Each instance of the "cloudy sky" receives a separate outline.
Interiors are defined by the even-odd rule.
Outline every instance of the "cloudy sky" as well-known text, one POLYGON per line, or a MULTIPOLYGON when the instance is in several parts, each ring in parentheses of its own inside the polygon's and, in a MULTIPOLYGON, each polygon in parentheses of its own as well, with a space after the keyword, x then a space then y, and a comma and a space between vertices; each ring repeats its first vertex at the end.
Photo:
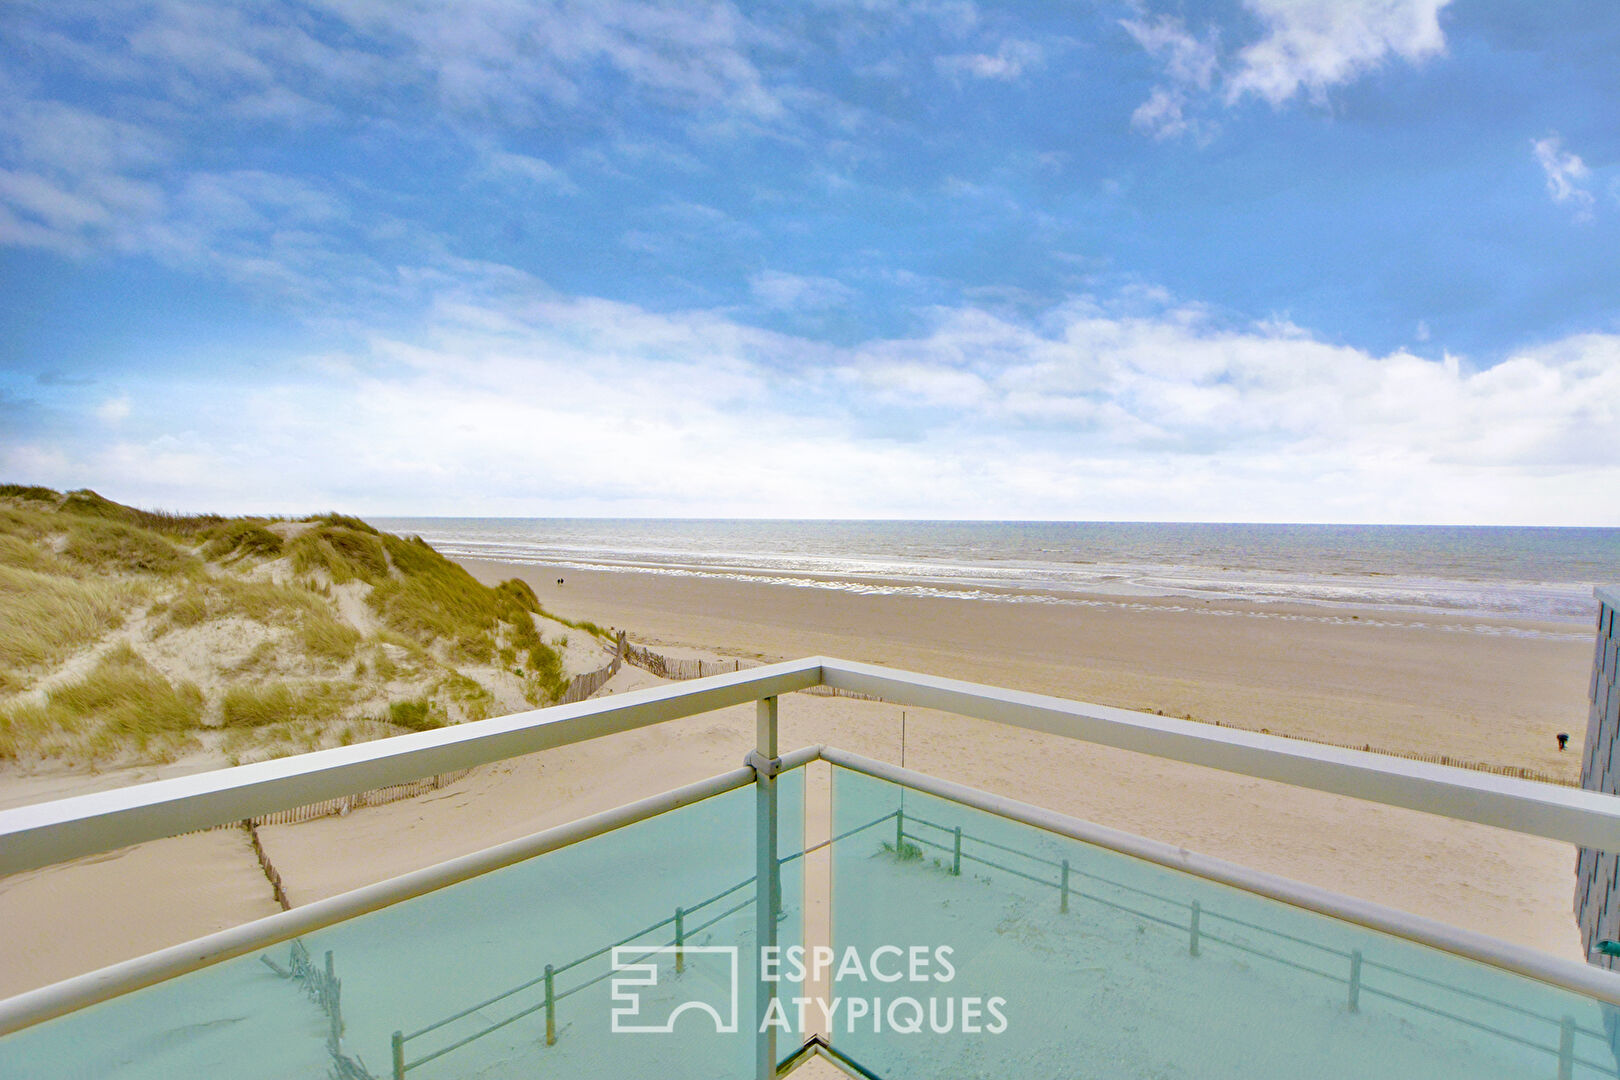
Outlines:
POLYGON ((780 3, 488 0, 5 0, 0 28, 0 479, 77 487, 163 508, 423 514, 891 517, 1620 524, 1620 6, 1605 0, 786 0, 780 3))

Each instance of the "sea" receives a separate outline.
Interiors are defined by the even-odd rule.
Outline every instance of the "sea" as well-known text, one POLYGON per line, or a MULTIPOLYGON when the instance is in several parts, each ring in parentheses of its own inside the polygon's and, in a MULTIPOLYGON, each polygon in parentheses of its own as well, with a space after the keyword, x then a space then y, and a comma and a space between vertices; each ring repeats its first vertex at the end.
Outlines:
POLYGON ((570 569, 719 578, 872 594, 969 598, 1015 603, 1115 603, 1150 597, 1316 606, 1326 610, 1474 616, 1589 627, 1597 611, 1594 584, 1620 584, 1620 528, 1467 527, 1001 521, 929 521, 438 518, 373 519, 380 528, 421 537, 446 555, 570 569))

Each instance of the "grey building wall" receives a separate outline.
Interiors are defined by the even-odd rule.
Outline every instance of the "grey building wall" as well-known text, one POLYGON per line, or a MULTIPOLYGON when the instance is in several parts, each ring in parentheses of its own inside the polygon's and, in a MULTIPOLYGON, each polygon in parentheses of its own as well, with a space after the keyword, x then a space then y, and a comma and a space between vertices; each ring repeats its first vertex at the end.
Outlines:
MULTIPOLYGON (((1620 587, 1600 587, 1596 592, 1600 605, 1589 694, 1590 706, 1582 769, 1582 787, 1610 794, 1620 794, 1620 760, 1615 757, 1620 745, 1620 617, 1620 587)), ((1620 853, 1581 848, 1578 859, 1574 909, 1589 959, 1594 963, 1614 970, 1620 959, 1615 957, 1591 957, 1602 939, 1620 940, 1620 853)))

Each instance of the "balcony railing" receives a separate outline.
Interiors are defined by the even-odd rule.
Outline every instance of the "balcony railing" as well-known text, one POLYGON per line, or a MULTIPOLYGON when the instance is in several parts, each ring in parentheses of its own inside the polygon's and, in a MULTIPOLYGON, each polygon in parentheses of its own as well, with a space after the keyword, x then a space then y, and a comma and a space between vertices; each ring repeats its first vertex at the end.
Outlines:
POLYGON ((848 1069, 885 1077, 964 1075, 1589 1076, 1617 1076, 1610 1042, 1620 976, 821 746, 777 754, 778 697, 819 684, 1604 849, 1620 850, 1620 798, 837 661, 813 659, 303 756, 0 812, 0 873, 17 870, 756 700, 757 743, 745 769, 0 1002, 0 1076, 233 1075, 445 1078, 465 1075, 768 1076, 816 1051, 848 1069), (955 950, 954 978, 908 992, 923 1012, 922 1031, 897 1030, 884 1010, 898 990, 847 975, 818 987, 862 1015, 809 1013, 821 1034, 802 1047, 803 1025, 780 1047, 768 1011, 811 991, 760 977, 759 948, 812 945, 865 956, 885 947, 955 950), (666 1035, 614 1032, 618 968, 651 966, 637 1008, 651 1016, 697 1002, 736 1010, 735 1031, 683 1019, 666 1035), (806 846, 802 766, 819 759, 833 766, 830 837, 806 846), (808 943, 802 915, 817 888, 830 900, 830 936, 808 943), (985 1031, 984 1001, 1005 998, 1006 1030, 985 1031), (804 853, 827 850, 829 874, 806 881, 804 853), (954 1030, 933 1033, 949 1007, 954 1030))

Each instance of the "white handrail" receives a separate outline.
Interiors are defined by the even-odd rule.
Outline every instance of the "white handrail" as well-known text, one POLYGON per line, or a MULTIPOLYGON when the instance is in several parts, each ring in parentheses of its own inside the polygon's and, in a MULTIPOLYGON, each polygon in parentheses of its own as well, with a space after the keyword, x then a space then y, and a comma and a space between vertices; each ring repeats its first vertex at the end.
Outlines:
POLYGON ((464 768, 549 749, 814 686, 821 680, 815 661, 796 661, 597 699, 225 769, 115 789, 0 811, 0 876, 134 844, 464 768))
POLYGON ((1620 797, 1403 759, 824 657, 814 657, 647 690, 234 768, 0 811, 0 876, 157 838, 584 740, 819 685, 879 696, 896 704, 927 707, 1289 784, 1481 823, 1601 850, 1620 851, 1620 797))
POLYGON ((1488 825, 1606 851, 1620 851, 1620 796, 1392 757, 1190 721, 827 658, 815 658, 826 686, 877 696, 894 703, 939 710, 1274 781, 1488 825))
MULTIPOLYGON (((633 803, 241 925, 0 1001, 0 1036, 123 994, 414 898, 752 783, 757 775, 752 768, 741 768, 633 803)), ((818 757, 820 747, 810 747, 782 757, 782 769, 797 768, 818 757)))

